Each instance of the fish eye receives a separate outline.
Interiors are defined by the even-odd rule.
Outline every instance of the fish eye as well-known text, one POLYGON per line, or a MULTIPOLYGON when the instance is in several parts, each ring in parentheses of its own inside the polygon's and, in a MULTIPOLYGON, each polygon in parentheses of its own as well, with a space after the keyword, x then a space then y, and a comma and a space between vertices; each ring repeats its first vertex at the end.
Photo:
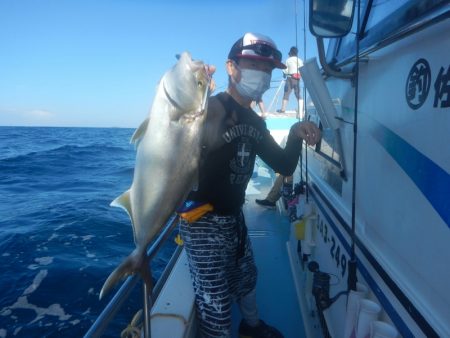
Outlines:
POLYGON ((203 82, 202 81, 198 81, 198 87, 202 87, 203 86, 203 82))

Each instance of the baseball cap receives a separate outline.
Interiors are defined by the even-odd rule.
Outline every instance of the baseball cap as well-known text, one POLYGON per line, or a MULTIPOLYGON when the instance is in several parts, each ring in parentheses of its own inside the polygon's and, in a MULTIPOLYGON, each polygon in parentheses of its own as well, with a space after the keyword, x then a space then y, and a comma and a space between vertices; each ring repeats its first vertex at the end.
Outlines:
POLYGON ((281 52, 277 49, 276 45, 272 39, 264 35, 256 33, 247 33, 235 42, 228 55, 228 59, 235 60, 239 58, 245 58, 254 59, 272 62, 276 68, 283 69, 287 67, 281 62, 282 56, 281 52))

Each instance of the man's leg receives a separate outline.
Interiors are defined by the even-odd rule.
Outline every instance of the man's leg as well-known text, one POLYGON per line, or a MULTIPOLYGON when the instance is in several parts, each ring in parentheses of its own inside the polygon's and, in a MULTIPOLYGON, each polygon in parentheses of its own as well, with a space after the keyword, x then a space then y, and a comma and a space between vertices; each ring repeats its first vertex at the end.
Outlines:
POLYGON ((259 316, 256 304, 256 289, 254 289, 251 291, 246 295, 242 297, 239 301, 239 305, 242 316, 248 324, 248 325, 253 326, 257 326, 259 322, 259 316))
POLYGON ((284 88, 284 92, 281 109, 277 110, 277 112, 284 113, 286 110, 290 94, 290 93, 292 90, 291 82, 291 78, 289 76, 286 80, 285 86, 284 88))
POLYGON ((281 196, 281 190, 284 179, 284 176, 282 175, 277 175, 277 177, 271 189, 265 199, 271 202, 276 202, 281 196))
POLYGON ((259 205, 270 208, 275 208, 276 204, 276 202, 281 196, 281 191, 283 183, 283 177, 282 175, 278 175, 265 199, 256 199, 255 202, 259 205))
POLYGON ((195 300, 200 332, 203 338, 221 337, 228 338, 231 336, 231 296, 225 271, 226 260, 230 258, 224 257, 224 248, 226 239, 221 231, 230 227, 229 224, 218 224, 217 218, 209 213, 193 223, 188 223, 182 219, 180 226, 180 232, 183 239, 189 263, 195 294, 195 300))

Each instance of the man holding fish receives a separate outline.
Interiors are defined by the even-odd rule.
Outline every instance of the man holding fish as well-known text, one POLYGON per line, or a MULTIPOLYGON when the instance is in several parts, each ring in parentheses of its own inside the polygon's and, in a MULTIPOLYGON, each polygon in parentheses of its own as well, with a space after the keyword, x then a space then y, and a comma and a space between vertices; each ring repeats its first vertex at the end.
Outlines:
POLYGON ((247 33, 231 47, 226 64, 226 70, 229 76, 229 84, 227 90, 209 98, 206 118, 203 128, 202 148, 203 152, 200 162, 198 180, 183 206, 178 211, 181 216, 181 232, 188 258, 196 296, 196 304, 201 334, 205 337, 231 337, 231 304, 234 299, 238 302, 243 319, 239 327, 241 337, 263 338, 268 337, 283 337, 279 331, 260 320, 258 315, 255 292, 257 272, 242 210, 247 185, 253 173, 256 155, 281 175, 288 176, 292 175, 297 165, 303 139, 307 144, 314 145, 320 140, 320 130, 311 122, 298 122, 292 126, 284 149, 279 146, 270 134, 263 119, 251 109, 251 103, 260 97, 269 88, 273 69, 283 69, 287 67, 281 62, 282 57, 273 40, 261 34, 247 33))

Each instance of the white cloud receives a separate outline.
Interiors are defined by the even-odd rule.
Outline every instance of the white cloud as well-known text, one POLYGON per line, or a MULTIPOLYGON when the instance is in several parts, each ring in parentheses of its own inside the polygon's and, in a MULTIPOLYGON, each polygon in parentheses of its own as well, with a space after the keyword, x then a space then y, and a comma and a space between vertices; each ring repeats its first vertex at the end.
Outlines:
POLYGON ((58 114, 47 110, 39 109, 26 110, 16 109, 12 109, 4 108, 0 107, 0 125, 19 126, 49 126, 54 125, 58 118, 58 114))
POLYGON ((54 113, 49 111, 43 110, 32 110, 24 113, 25 117, 28 117, 32 119, 39 120, 43 120, 47 121, 52 119, 57 115, 54 113))

